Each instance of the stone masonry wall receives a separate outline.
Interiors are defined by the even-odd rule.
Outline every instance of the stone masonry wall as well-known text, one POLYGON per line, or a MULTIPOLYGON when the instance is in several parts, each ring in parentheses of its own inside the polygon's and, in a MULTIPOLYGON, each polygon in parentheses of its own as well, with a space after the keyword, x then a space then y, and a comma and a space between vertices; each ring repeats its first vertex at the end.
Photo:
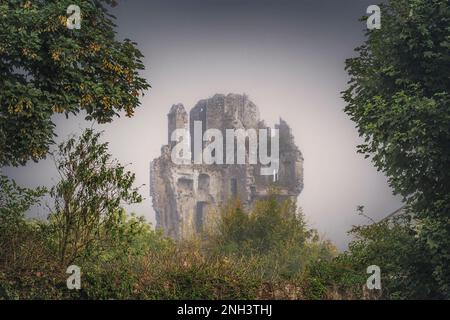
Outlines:
MULTIPOLYGON (((151 164, 150 181, 150 190, 154 209, 156 214, 157 228, 162 228, 166 234, 176 239, 181 239, 189 237, 200 232, 206 228, 212 227, 219 213, 220 206, 231 199, 239 197, 244 206, 250 208, 256 200, 266 197, 270 186, 274 183, 279 187, 282 198, 290 198, 295 201, 303 188, 303 158, 301 152, 295 144, 290 128, 284 120, 280 119, 280 123, 275 126, 279 129, 280 141, 279 150, 280 162, 276 182, 273 175, 265 176, 260 175, 260 164, 215 164, 210 165, 202 164, 175 164, 171 159, 171 153, 174 143, 170 141, 172 131, 179 128, 188 129, 188 122, 191 136, 191 148, 193 148, 194 128, 194 121, 202 121, 203 132, 207 129, 212 128, 221 130, 224 138, 224 163, 225 163, 225 145, 226 129, 254 129, 265 128, 264 122, 260 120, 259 110, 245 95, 231 94, 226 95, 216 94, 212 98, 201 100, 191 109, 188 120, 187 112, 182 104, 173 105, 168 114, 168 144, 161 147, 161 156, 153 160, 151 164)), ((208 142, 203 142, 204 147, 208 142)))

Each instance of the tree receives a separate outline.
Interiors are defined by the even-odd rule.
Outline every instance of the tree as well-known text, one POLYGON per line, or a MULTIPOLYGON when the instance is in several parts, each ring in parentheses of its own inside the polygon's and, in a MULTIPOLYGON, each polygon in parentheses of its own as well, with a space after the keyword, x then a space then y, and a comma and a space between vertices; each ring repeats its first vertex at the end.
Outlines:
POLYGON ((106 6, 116 4, 113 0, 57 0, 33 1, 0 0, 0 71, 0 165, 23 165, 30 159, 36 161, 45 157, 53 141, 55 125, 52 120, 52 116, 57 113, 64 113, 66 117, 80 113, 86 114, 86 120, 95 120, 101 123, 109 122, 122 111, 130 118, 139 103, 139 95, 150 86, 139 75, 139 71, 144 69, 142 56, 135 43, 127 39, 121 41, 115 40, 114 17, 107 12, 106 6), (72 4, 78 5, 81 12, 81 29, 71 29, 67 28, 67 7, 72 4))
POLYGON ((421 223, 420 237, 432 254, 434 267, 433 275, 440 284, 443 294, 450 298, 450 113, 450 15, 450 3, 445 0, 391 0, 382 7, 382 22, 381 29, 368 31, 365 44, 356 49, 359 56, 346 60, 346 68, 350 74, 349 88, 342 93, 346 104, 345 111, 357 125, 360 135, 366 142, 358 147, 358 151, 367 157, 371 156, 375 166, 386 174, 394 191, 402 196, 421 223))
POLYGON ((24 241, 22 237, 30 231, 25 220, 25 213, 29 208, 38 203, 40 197, 46 193, 46 188, 41 188, 33 189, 23 188, 17 185, 14 180, 10 180, 5 176, 0 175, 0 266, 9 265, 13 265, 17 256, 16 251, 20 250, 21 245, 24 241))
POLYGON ((88 129, 78 138, 71 138, 58 146, 58 150, 53 155, 61 180, 49 191, 54 200, 54 208, 49 220, 54 230, 61 264, 66 265, 88 251, 97 242, 106 237, 110 226, 114 226, 121 217, 117 213, 123 203, 135 203, 143 201, 134 185, 135 175, 128 171, 108 154, 108 144, 100 142, 101 133, 95 133, 92 129, 88 129))
POLYGON ((291 244, 295 245, 299 247, 303 247, 308 239, 313 235, 311 230, 308 230, 301 212, 292 201, 288 200, 280 201, 275 194, 266 199, 257 201, 251 211, 249 212, 244 209, 239 201, 229 204, 222 211, 218 220, 217 227, 212 236, 220 245, 221 250, 228 250, 235 251, 241 254, 265 254, 271 251, 278 251, 287 247, 291 244))
POLYGON ((14 180, 9 180, 6 176, 0 175, 0 227, 14 225, 15 221, 22 220, 26 211, 32 206, 38 203, 38 199, 46 193, 46 189, 41 187, 36 189, 23 188, 17 185, 14 180), (7 221, 12 221, 11 223, 7 221))
POLYGON ((316 230, 308 228, 301 210, 291 199, 281 200, 277 193, 277 189, 273 188, 266 199, 258 200, 250 210, 245 209, 239 201, 232 202, 223 208, 216 226, 208 236, 206 241, 210 253, 228 256, 234 258, 259 259, 261 272, 268 279, 275 280, 276 278, 285 279, 293 278, 300 275, 311 262, 318 260, 330 260, 336 255, 336 249, 331 243, 320 238, 316 230))
POLYGON ((337 265, 345 266, 367 278, 366 270, 369 265, 376 265, 380 267, 382 276, 382 298, 389 299, 434 299, 443 298, 436 281, 432 274, 433 269, 432 255, 426 247, 425 243, 419 238, 417 229, 411 221, 409 216, 400 216, 364 226, 354 226, 349 233, 355 238, 349 245, 348 251, 337 258, 337 265))

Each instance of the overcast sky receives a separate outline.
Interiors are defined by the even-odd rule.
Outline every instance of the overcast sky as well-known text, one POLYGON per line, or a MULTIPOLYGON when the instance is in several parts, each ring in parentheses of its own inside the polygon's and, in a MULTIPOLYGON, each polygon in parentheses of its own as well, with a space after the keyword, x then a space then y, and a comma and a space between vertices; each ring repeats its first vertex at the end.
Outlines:
MULTIPOLYGON (((372 0, 300 0, 296 1, 236 0, 168 0, 151 1, 130 0, 121 2, 112 11, 117 17, 119 37, 135 40, 145 57, 146 71, 142 74, 152 85, 132 119, 123 117, 110 124, 94 127, 105 131, 104 140, 110 142, 110 151, 119 161, 131 164, 127 167, 137 174, 137 185, 146 184, 140 190, 147 200, 129 209, 145 216, 154 224, 154 215, 149 194, 149 162, 160 155, 160 147, 167 141, 167 114, 172 104, 181 103, 189 110, 198 100, 210 97, 217 93, 246 93, 259 108, 262 119, 272 125, 281 117, 287 121, 304 156, 304 189, 299 197, 299 201, 311 226, 330 239, 342 249, 348 242, 347 232, 353 224, 366 223, 365 219, 356 215, 356 205, 365 205, 367 215, 380 219, 401 206, 399 198, 394 197, 383 174, 377 172, 369 160, 356 153, 356 146, 361 143, 354 125, 343 112, 344 103, 339 93, 346 88, 348 79, 344 67, 345 59, 354 55, 353 49, 364 41, 364 23, 358 21, 369 5, 379 2, 372 0)), ((57 178, 54 166, 49 160, 19 168, 7 168, 6 173, 25 186, 51 185, 57 178)), ((80 117, 67 119, 56 117, 58 141, 91 125, 80 117)), ((45 209, 37 209, 37 215, 44 215, 45 209)))

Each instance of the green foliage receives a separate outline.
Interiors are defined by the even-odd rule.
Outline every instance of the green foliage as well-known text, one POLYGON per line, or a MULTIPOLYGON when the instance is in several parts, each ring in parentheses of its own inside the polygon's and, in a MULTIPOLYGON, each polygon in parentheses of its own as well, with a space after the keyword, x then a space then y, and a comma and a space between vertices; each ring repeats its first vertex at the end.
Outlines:
POLYGON ((107 151, 107 144, 99 142, 100 134, 87 130, 80 138, 71 138, 59 146, 57 151, 53 154, 61 179, 51 190, 50 194, 55 202, 52 213, 47 221, 35 221, 24 218, 24 211, 34 204, 43 191, 22 189, 2 176, 1 219, 8 222, 0 227, 8 227, 8 233, 0 233, 0 299, 173 299, 177 298, 196 299, 227 299, 257 298, 262 279, 259 272, 254 273, 258 266, 258 259, 230 259, 222 255, 206 255, 199 243, 188 241, 184 244, 178 244, 163 236, 161 231, 154 231, 142 217, 128 216, 121 207, 122 202, 133 202, 142 200, 133 186, 134 175, 125 171, 123 166, 112 160, 107 151), (71 264, 75 264, 82 269, 82 290, 67 290, 65 269, 71 264))
POLYGON ((54 124, 51 117, 56 113, 64 113, 67 117, 71 114, 85 113, 88 120, 93 119, 101 123, 108 122, 122 111, 131 116, 138 105, 140 93, 149 88, 147 81, 139 76, 139 71, 145 69, 141 59, 142 55, 134 43, 127 39, 121 41, 115 40, 114 17, 108 13, 106 7, 115 2, 106 0, 58 0, 34 1, 0 0, 0 82, 0 165, 24 165, 29 158, 37 161, 45 156, 54 136, 54 124), (78 5, 81 10, 81 29, 68 29, 66 25, 67 17, 66 9, 72 4, 78 5))
POLYGON ((56 294, 58 290, 54 280, 55 273, 50 271, 53 266, 54 257, 45 244, 46 236, 41 222, 25 219, 24 214, 31 207, 38 204, 39 198, 47 192, 44 188, 31 189, 19 187, 16 183, 4 176, 0 176, 0 298, 10 299, 40 297, 41 288, 45 287, 56 294))
POLYGON ((55 237, 62 265, 69 263, 78 258, 82 251, 90 250, 90 246, 103 237, 107 236, 109 229, 109 225, 114 226, 121 217, 115 214, 123 203, 135 203, 143 201, 134 185, 135 175, 127 170, 115 160, 111 159, 111 155, 107 152, 108 144, 100 142, 101 133, 95 133, 92 129, 87 129, 78 139, 73 137, 58 146, 58 150, 53 155, 61 180, 51 189, 50 193, 54 200, 54 207, 49 219, 55 232, 55 237))
POLYGON ((34 205, 38 203, 39 198, 47 192, 44 188, 39 188, 35 190, 20 187, 13 181, 4 176, 0 176, 0 261, 0 265, 7 266, 5 265, 14 266, 22 256, 18 252, 22 249, 23 243, 29 239, 29 232, 33 233, 35 227, 34 223, 26 222, 24 218, 24 212, 34 205))
POLYGON ((350 87, 342 94, 347 104, 345 111, 357 125, 359 133, 366 142, 359 146, 359 152, 372 157, 375 166, 386 174, 395 192, 403 196, 422 225, 419 235, 420 241, 427 245, 434 268, 431 272, 440 285, 440 289, 446 297, 450 297, 450 173, 450 97, 449 93, 450 81, 450 6, 447 0, 390 0, 382 9, 382 29, 369 31, 367 42, 356 50, 359 56, 346 60, 346 67, 350 76, 350 87))
POLYGON ((363 289, 368 276, 363 269, 358 269, 348 263, 343 263, 340 256, 330 260, 316 260, 309 264, 305 273, 302 281, 304 289, 304 294, 306 299, 360 299, 364 298, 363 293, 363 289))
POLYGON ((45 194, 46 190, 45 188, 39 188, 35 190, 32 189, 22 188, 17 185, 14 180, 10 180, 5 176, 0 175, 0 237, 3 237, 7 238, 11 229, 16 227, 22 220, 25 211, 37 203, 39 198, 45 194))
POLYGON ((405 215, 362 226, 354 226, 350 232, 354 239, 349 245, 348 250, 331 260, 316 260, 309 264, 303 278, 303 285, 306 297, 313 299, 438 299, 445 298, 440 290, 439 284, 433 276, 433 268, 431 252, 419 237, 420 229, 415 220, 411 221, 410 215, 405 215), (371 291, 366 288, 366 281, 369 275, 365 272, 370 265, 380 266, 382 291, 375 290, 371 291))
POLYGON ((339 263, 350 267, 357 272, 364 272, 368 265, 376 265, 380 267, 382 274, 382 293, 384 298, 393 299, 432 299, 443 298, 436 280, 433 276, 432 254, 427 247, 421 240, 415 222, 411 222, 409 216, 402 216, 384 221, 374 224, 354 227, 350 232, 356 238, 350 244, 347 252, 338 258, 339 263))
POLYGON ((96 243, 87 254, 75 261, 77 265, 82 266, 84 282, 79 297, 91 299, 119 299, 144 298, 141 285, 141 280, 147 266, 146 253, 151 252, 158 254, 167 250, 173 246, 173 242, 163 236, 161 232, 151 230, 150 226, 143 217, 127 216, 124 210, 119 210, 114 213, 114 218, 107 224, 103 226, 105 237, 96 243))
POLYGON ((101 134, 88 130, 80 138, 71 138, 60 145, 53 155, 62 178, 50 191, 55 202, 54 211, 46 222, 26 219, 23 215, 45 191, 20 188, 5 177, 1 177, 0 214, 0 248, 0 298, 11 299, 263 299, 374 299, 378 298, 397 299, 443 298, 440 284, 433 274, 434 268, 432 253, 421 239, 423 224, 412 223, 406 214, 403 220, 388 220, 366 226, 354 227, 351 232, 355 237, 344 254, 336 256, 336 249, 330 242, 321 240, 316 231, 308 228, 301 213, 292 202, 280 200, 276 193, 259 202, 249 211, 236 202, 225 207, 215 230, 199 239, 176 242, 163 236, 162 231, 153 231, 142 217, 128 216, 121 207, 123 202, 133 202, 141 199, 133 185, 134 176, 108 155, 107 144, 100 142, 101 134), (379 296, 364 289, 367 265, 380 265, 382 272, 382 292, 379 296), (69 291, 66 286, 66 269, 69 264, 80 265, 82 272, 82 290, 69 291))
POLYGON ((300 245, 304 244, 309 235, 306 228, 302 215, 297 213, 293 203, 286 201, 282 203, 277 201, 275 197, 271 197, 270 199, 256 202, 254 209, 249 213, 244 210, 239 202, 236 203, 223 210, 218 225, 217 241, 223 246, 233 251, 244 253, 256 253, 263 254, 273 250, 279 249, 291 242, 296 243, 300 245))
POLYGON ((335 247, 328 242, 320 240, 315 230, 308 230, 302 214, 291 200, 279 201, 275 193, 265 200, 257 201, 251 212, 245 212, 240 203, 237 202, 225 208, 221 214, 216 233, 208 236, 213 252, 241 258, 258 257, 262 276, 269 281, 276 281, 294 277, 302 273, 310 262, 317 259, 331 260, 336 253, 335 247))
POLYGON ((260 273, 255 272, 258 266, 258 259, 235 259, 222 255, 208 255, 203 251, 201 243, 193 240, 177 244, 167 250, 156 253, 151 250, 147 255, 146 260, 149 264, 147 270, 142 274, 147 283, 143 289, 146 297, 154 299, 256 299, 262 281, 260 273))
MULTIPOLYGON (((12 250, 0 253, 0 299, 211 299, 297 298, 301 297, 316 298, 306 290, 301 290, 302 286, 311 285, 302 277, 305 266, 320 257, 329 262, 333 248, 315 239, 317 235, 311 233, 311 238, 306 239, 304 221, 298 216, 292 218, 294 207, 287 203, 279 203, 273 199, 260 202, 251 217, 239 217, 248 221, 247 230, 253 230, 250 237, 244 233, 239 236, 247 243, 245 253, 227 249, 228 244, 215 238, 198 240, 188 240, 178 243, 166 237, 159 231, 152 230, 142 217, 127 216, 120 207, 111 212, 106 224, 96 219, 97 238, 87 246, 85 246, 73 257, 69 249, 66 253, 67 258, 61 263, 59 247, 54 245, 60 241, 57 231, 62 232, 68 226, 58 223, 52 218, 45 222, 36 222, 25 219, 22 214, 16 221, 21 229, 13 229, 17 240, 12 250), (81 290, 70 291, 66 287, 66 267, 72 263, 82 267, 81 290), (274 232, 282 226, 288 227, 288 222, 297 225, 280 237, 274 232), (269 235, 264 234, 263 224, 269 221, 280 225, 267 228, 269 235), (270 209, 276 217, 270 219, 270 209)), ((80 234, 93 227, 78 221, 80 234)), ((227 227, 219 226, 222 230, 237 227, 232 217, 227 227)), ((238 214, 245 212, 237 210, 238 214)))

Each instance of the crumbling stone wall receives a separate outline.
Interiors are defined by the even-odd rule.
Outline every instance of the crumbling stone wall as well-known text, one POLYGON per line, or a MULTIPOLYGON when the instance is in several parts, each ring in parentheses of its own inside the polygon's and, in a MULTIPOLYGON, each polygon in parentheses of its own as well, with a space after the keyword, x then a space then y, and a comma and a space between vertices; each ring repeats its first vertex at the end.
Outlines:
MULTIPOLYGON (((279 151, 280 160, 279 169, 274 182, 274 176, 266 176, 260 175, 260 164, 214 164, 210 165, 202 164, 175 164, 171 159, 171 153, 174 143, 170 141, 172 132, 176 129, 187 129, 188 123, 187 113, 183 105, 177 104, 170 109, 168 116, 168 144, 163 146, 161 150, 161 156, 153 160, 151 164, 150 181, 150 190, 154 209, 156 214, 157 228, 162 228, 167 235, 180 239, 188 237, 212 226, 219 213, 219 206, 228 200, 239 197, 244 206, 251 207, 256 200, 266 197, 270 186, 274 183, 279 186, 281 197, 295 200, 303 189, 303 158, 301 152, 295 144, 290 127, 282 118, 277 126, 280 138, 279 151)), ((189 114, 189 129, 191 136, 191 147, 193 153, 194 137, 194 121, 202 121, 203 131, 212 128, 221 130, 224 139, 224 159, 226 154, 225 149, 226 129, 255 129, 266 128, 264 122, 260 120, 259 110, 245 95, 231 94, 226 95, 216 94, 212 98, 201 100, 192 108, 189 114)))

